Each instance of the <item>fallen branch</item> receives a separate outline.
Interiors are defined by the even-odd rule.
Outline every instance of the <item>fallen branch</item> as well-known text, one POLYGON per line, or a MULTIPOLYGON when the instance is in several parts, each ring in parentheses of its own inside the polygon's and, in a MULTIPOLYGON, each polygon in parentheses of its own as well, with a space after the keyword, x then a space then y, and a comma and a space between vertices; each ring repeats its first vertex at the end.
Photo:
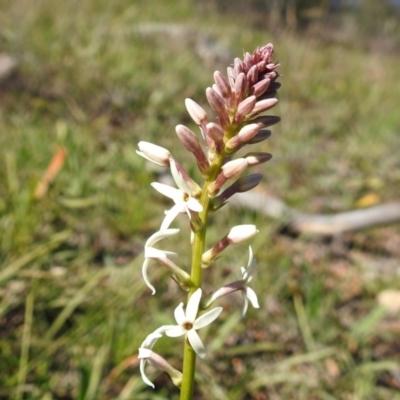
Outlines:
MULTIPOLYGON (((290 232, 297 234, 302 233, 331 236, 346 232, 353 231, 400 222, 400 202, 392 202, 354 210, 333 214, 311 214, 303 213, 292 208, 287 205, 281 200, 269 194, 262 186, 258 186, 256 189, 250 192, 239 193, 231 197, 228 202, 232 205, 242 207, 255 211, 273 219, 279 220, 282 226, 290 232)), ((160 182, 171 185, 175 185, 169 173, 163 172, 157 174, 160 182)))
POLYGON ((306 233, 328 235, 333 235, 345 232, 358 230, 380 225, 391 224, 396 222, 400 222, 400 202, 394 202, 333 214, 309 214, 300 212, 288 206, 282 201, 270 195, 264 189, 260 188, 251 192, 243 193, 233 196, 230 202, 235 205, 247 208, 261 213, 271 218, 281 220, 282 224, 290 231, 296 233, 306 233))

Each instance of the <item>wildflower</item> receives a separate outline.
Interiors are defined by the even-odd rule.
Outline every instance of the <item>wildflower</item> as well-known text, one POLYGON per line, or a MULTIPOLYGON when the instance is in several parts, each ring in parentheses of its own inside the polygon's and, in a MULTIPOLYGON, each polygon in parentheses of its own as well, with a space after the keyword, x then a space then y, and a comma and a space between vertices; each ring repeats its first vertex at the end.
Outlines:
POLYGON ((146 241, 144 253, 145 258, 144 262, 142 266, 142 275, 144 280, 146 284, 152 291, 154 296, 156 290, 151 284, 148 278, 147 271, 149 260, 153 258, 165 258, 168 256, 173 256, 177 255, 176 253, 157 249, 153 247, 157 242, 165 238, 173 235, 178 233, 180 229, 167 229, 163 231, 159 231, 155 233, 146 241))
POLYGON ((138 357, 140 360, 140 370, 143 381, 148 385, 154 388, 154 384, 148 379, 145 373, 145 366, 148 361, 153 365, 164 371, 168 373, 175 385, 179 387, 182 379, 182 373, 174 368, 162 357, 156 353, 152 351, 152 349, 157 340, 162 337, 162 335, 169 326, 165 325, 159 328, 155 331, 148 335, 139 348, 139 353, 138 357))
POLYGON ((244 301, 242 312, 242 317, 246 314, 248 307, 248 301, 250 301, 254 308, 259 308, 257 296, 253 289, 251 289, 248 285, 252 279, 254 273, 255 267, 253 260, 253 254, 251 246, 249 246, 249 258, 248 263, 246 268, 242 267, 241 268, 242 277, 243 285, 241 289, 243 295, 244 301))
POLYGON ((170 337, 177 337, 185 335, 196 354, 203 358, 206 356, 205 348, 199 336, 196 331, 212 323, 219 315, 223 309, 222 307, 217 307, 196 318, 202 293, 202 289, 197 289, 192 295, 189 300, 186 309, 185 313, 183 309, 183 303, 179 304, 174 313, 177 324, 176 326, 168 327, 165 330, 165 334, 170 337))
POLYGON ((149 361, 152 365, 165 372, 169 374, 175 386, 180 387, 182 380, 182 373, 173 367, 162 357, 158 354, 149 349, 143 348, 139 348, 139 354, 138 358, 140 359, 140 370, 143 381, 148 385, 155 388, 154 384, 148 379, 145 373, 144 369, 146 361, 149 361))
POLYGON ((221 297, 225 296, 229 294, 237 291, 241 291, 243 296, 244 302, 242 310, 242 317, 246 314, 248 307, 249 300, 254 308, 259 308, 259 305, 256 293, 248 285, 252 279, 255 270, 253 259, 253 254, 251 246, 249 246, 249 260, 246 268, 241 267, 242 279, 229 284, 215 291, 209 300, 204 302, 204 307, 207 308, 216 300, 221 297))
POLYGON ((171 157, 170 162, 171 172, 175 182, 179 189, 163 184, 154 181, 151 185, 159 192, 167 197, 171 198, 175 204, 171 209, 165 212, 165 217, 160 228, 160 231, 166 230, 177 216, 178 214, 186 212, 190 220, 191 218, 191 212, 200 212, 204 209, 197 199, 193 197, 193 192, 188 183, 182 176, 182 174, 178 172, 175 161, 171 157))

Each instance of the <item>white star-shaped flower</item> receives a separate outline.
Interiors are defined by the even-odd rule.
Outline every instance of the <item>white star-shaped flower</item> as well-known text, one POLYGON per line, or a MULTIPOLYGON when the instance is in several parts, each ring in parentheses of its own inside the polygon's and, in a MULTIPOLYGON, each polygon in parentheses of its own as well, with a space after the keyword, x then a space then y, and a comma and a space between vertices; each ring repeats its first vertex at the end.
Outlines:
POLYGON ((162 337, 163 329, 160 333, 157 329, 156 331, 148 335, 145 340, 142 344, 139 349, 140 369, 141 375, 144 382, 148 385, 154 388, 154 384, 148 379, 145 373, 145 367, 148 359, 151 354, 151 350, 157 340, 162 337))
POLYGON ((203 208, 199 201, 192 196, 192 192, 188 185, 178 171, 174 161, 171 157, 170 162, 171 173, 178 189, 161 183, 156 182, 150 183, 157 191, 173 200, 175 204, 171 209, 165 212, 165 217, 160 228, 160 231, 167 229, 178 214, 186 212, 190 220, 191 218, 190 211, 201 212, 203 208))
POLYGON ((153 247, 155 243, 167 237, 177 234, 179 231, 179 229, 165 229, 167 230, 155 232, 146 242, 144 251, 144 255, 145 259, 142 268, 142 275, 145 282, 148 287, 152 290, 153 294, 156 292, 155 288, 151 284, 148 278, 147 271, 148 266, 150 259, 155 258, 165 258, 169 256, 175 256, 178 254, 173 252, 162 250, 157 249, 153 247))
POLYGON ((250 301, 254 308, 259 308, 257 296, 253 289, 252 289, 247 285, 252 279, 254 273, 255 267, 253 260, 253 254, 251 246, 249 246, 249 260, 247 266, 247 268, 241 267, 243 286, 241 290, 243 295, 244 301, 242 312, 242 317, 246 314, 248 307, 248 301, 250 301))
POLYGON ((177 337, 185 335, 196 354, 202 358, 206 358, 206 353, 205 348, 197 332, 196 331, 212 323, 219 315, 223 309, 222 307, 217 307, 196 318, 202 294, 202 289, 197 289, 192 295, 189 300, 186 309, 186 313, 183 309, 183 303, 180 303, 175 310, 174 314, 177 324, 176 326, 167 327, 165 330, 165 334, 170 337, 177 337))
POLYGON ((181 380, 182 374, 174 368, 164 359, 156 353, 153 352, 152 349, 157 340, 161 338, 166 329, 171 326, 163 325, 147 336, 139 348, 139 353, 138 357, 140 360, 140 370, 143 381, 148 385, 154 388, 154 384, 150 381, 145 373, 145 367, 148 361, 160 369, 168 373, 174 381, 174 377, 177 381, 181 380))

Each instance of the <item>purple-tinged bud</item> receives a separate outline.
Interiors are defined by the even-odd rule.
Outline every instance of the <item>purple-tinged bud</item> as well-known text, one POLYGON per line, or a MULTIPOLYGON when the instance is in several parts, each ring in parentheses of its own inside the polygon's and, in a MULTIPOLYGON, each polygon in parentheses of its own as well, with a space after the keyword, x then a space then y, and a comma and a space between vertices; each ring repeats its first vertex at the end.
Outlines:
POLYGON ((227 125, 229 122, 228 116, 227 114, 226 105, 224 100, 216 91, 209 87, 209 88, 206 89, 206 95, 209 103, 214 110, 217 114, 222 125, 227 125))
POLYGON ((243 61, 239 58, 235 58, 234 61, 234 76, 237 80, 237 78, 239 74, 244 72, 244 65, 243 61))
POLYGON ((257 152, 253 152, 245 155, 244 158, 248 164, 248 166, 252 166, 261 164, 271 160, 272 156, 270 153, 257 152))
POLYGON ((222 128, 219 124, 212 122, 211 122, 206 125, 206 136, 210 137, 214 142, 219 143, 223 141, 224 133, 222 128))
POLYGON ((270 63, 266 65, 266 68, 270 70, 273 70, 279 66, 281 64, 270 63))
POLYGON ((271 136, 271 131, 267 130, 260 130, 257 134, 257 135, 252 138, 247 144, 255 144, 261 142, 265 140, 271 136))
POLYGON ((237 158, 239 159, 232 160, 223 165, 221 169, 223 174, 226 178, 231 179, 239 175, 246 169, 248 165, 247 161, 243 158, 237 158))
POLYGON ((190 129, 183 125, 177 125, 175 129, 178 136, 181 141, 187 150, 191 152, 195 157, 200 171, 203 175, 207 173, 209 167, 209 163, 200 144, 199 140, 195 133, 190 130, 190 129))
POLYGON ((255 84, 258 80, 258 70, 256 65, 254 65, 248 70, 247 75, 247 81, 249 86, 251 86, 255 84))
POLYGON ((278 101, 276 98, 269 98, 271 99, 266 99, 258 101, 251 112, 248 117, 251 118, 270 109, 276 105, 278 101))
POLYGON ((244 241, 252 237, 259 232, 255 225, 247 224, 243 225, 241 225, 233 227, 230 231, 227 237, 229 244, 236 244, 244 241))
POLYGON ((266 69, 266 65, 267 65, 266 61, 263 60, 261 61, 256 64, 258 69, 259 73, 265 73, 266 69))
POLYGON ((235 100, 237 105, 244 99, 246 92, 246 77, 244 73, 240 73, 237 77, 235 83, 234 89, 235 93, 235 100))
POLYGON ((222 94, 219 87, 214 83, 212 86, 212 89, 215 91, 222 97, 222 94))
POLYGON ((212 199, 211 204, 211 210, 215 211, 222 207, 227 201, 232 196, 237 193, 241 193, 249 191, 255 187, 262 181, 263 175, 261 174, 254 174, 242 177, 238 179, 230 186, 226 189, 219 195, 212 199))
POLYGON ((261 116, 249 121, 249 123, 254 123, 258 124, 259 128, 262 129, 273 125, 281 121, 280 117, 274 116, 261 116))
POLYGON ((265 93, 268 89, 270 85, 271 81, 270 79, 264 79, 254 84, 251 88, 250 93, 256 95, 254 96, 259 97, 265 93))
POLYGON ((244 55, 243 59, 243 63, 245 66, 245 70, 247 70, 247 71, 251 68, 253 64, 252 59, 252 55, 248 52, 247 51, 244 55))
POLYGON ((138 146, 141 151, 136 151, 137 154, 154 163, 158 165, 165 166, 169 166, 170 164, 169 160, 171 157, 171 153, 166 149, 162 147, 145 141, 138 142, 138 146))
POLYGON ((241 129, 237 135, 232 138, 226 143, 225 148, 228 153, 230 153, 234 151, 239 149, 242 146, 247 143, 253 138, 256 136, 259 130, 258 124, 250 124, 245 126, 241 129))
POLYGON ((235 85, 235 75, 234 71, 232 67, 227 67, 227 73, 228 81, 232 89, 235 85))
POLYGON ((209 267, 214 261, 220 253, 230 245, 240 243, 250 238, 255 235, 258 231, 255 225, 240 225, 232 228, 229 233, 220 240, 215 246, 203 253, 202 258, 202 267, 205 268, 209 267))
POLYGON ((273 45, 272 43, 268 43, 268 44, 256 50, 254 53, 257 57, 258 58, 264 61, 269 64, 270 63, 272 62, 272 59, 274 51, 273 45))
POLYGON ((256 104, 256 96, 252 96, 248 97, 239 103, 235 116, 235 122, 240 125, 242 121, 251 113, 254 108, 256 104))
POLYGON ((188 98, 186 99, 185 100, 185 105, 189 114, 195 123, 199 126, 200 126, 207 123, 208 122, 207 115, 204 109, 194 101, 188 98))
POLYGON ((223 185, 230 179, 234 178, 242 173, 248 166, 247 160, 241 158, 234 160, 230 161, 223 166, 221 173, 218 175, 217 179, 208 186, 208 195, 211 197, 215 196, 223 185))
POLYGON ((219 92, 224 99, 229 99, 231 96, 231 87, 226 79, 221 72, 217 71, 215 71, 214 75, 214 79, 215 83, 219 90, 219 92))

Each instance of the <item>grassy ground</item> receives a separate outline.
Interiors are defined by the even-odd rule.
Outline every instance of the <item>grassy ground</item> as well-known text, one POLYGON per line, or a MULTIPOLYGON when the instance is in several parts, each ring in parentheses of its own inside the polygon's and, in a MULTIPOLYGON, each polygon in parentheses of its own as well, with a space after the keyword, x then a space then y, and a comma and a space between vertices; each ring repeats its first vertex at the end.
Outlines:
MULTIPOLYGON (((158 293, 153 297, 141 281, 142 248, 146 238, 158 228, 166 206, 149 186, 154 174, 135 153, 138 140, 154 141, 179 153, 174 127, 178 123, 191 124, 182 101, 188 96, 205 105, 204 89, 211 83, 213 70, 228 66, 234 57, 272 40, 281 65, 280 103, 275 112, 283 118, 264 148, 274 154, 274 159, 263 169, 269 190, 293 206, 308 212, 333 212, 353 208, 369 201, 387 201, 399 198, 400 166, 398 56, 363 52, 355 46, 345 47, 286 34, 275 37, 266 30, 255 30, 244 20, 199 13, 190 2, 72 1, 67 2, 18 0, 0 2, 0 50, 18 59, 18 70, 0 86, 0 399, 178 399, 178 392, 164 375, 153 375, 157 390, 147 389, 139 377, 135 355, 145 335, 160 325, 172 322, 172 310, 183 297, 161 268, 151 267, 152 280, 157 283, 158 293), (41 196, 34 193, 53 156, 62 149, 66 151, 65 162, 48 189, 41 196), (208 34, 221 49, 219 57, 200 50, 208 34), (149 22, 176 24, 166 27, 168 33, 156 33, 149 22)), ((253 245, 260 270, 253 288, 260 294, 261 308, 242 321, 232 304, 223 303, 228 312, 204 335, 211 358, 198 364, 197 399, 400 399, 400 333, 399 314, 390 316, 378 306, 377 297, 385 289, 400 289, 400 232, 399 225, 350 234, 330 240, 306 237, 292 238, 279 234, 278 223, 246 211, 227 207, 211 222, 210 242, 236 223, 255 223, 261 230, 253 245)), ((226 281, 226 271, 246 263, 245 246, 227 255, 206 278, 209 290, 226 281)), ((181 342, 165 339, 158 348, 174 365, 180 366, 181 342)), ((171 246, 188 261, 189 250, 179 241, 171 246)), ((191 159, 182 153, 184 165, 191 159)))

